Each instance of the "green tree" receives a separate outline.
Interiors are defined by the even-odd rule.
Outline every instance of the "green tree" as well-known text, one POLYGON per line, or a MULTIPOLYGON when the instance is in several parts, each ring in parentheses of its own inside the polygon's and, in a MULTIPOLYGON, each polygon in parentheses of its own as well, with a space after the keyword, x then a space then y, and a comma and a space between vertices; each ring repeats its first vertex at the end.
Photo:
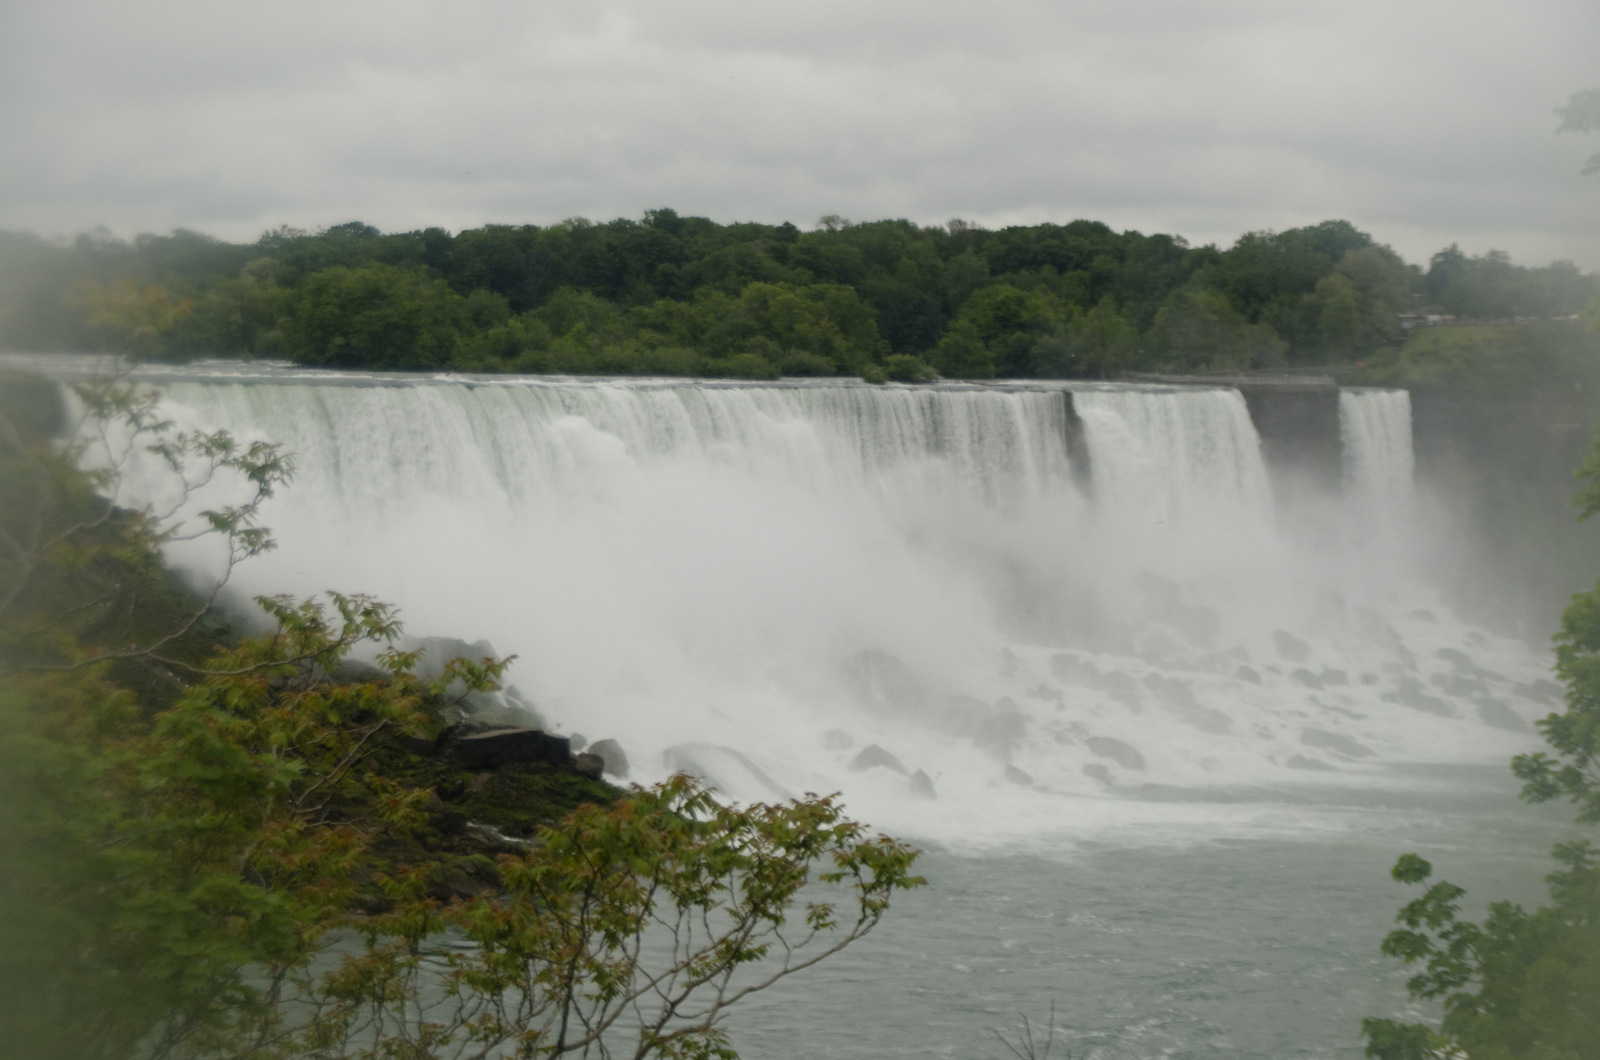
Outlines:
POLYGON ((1221 292, 1202 287, 1188 286, 1172 293, 1157 314, 1145 341, 1161 370, 1176 372, 1194 371, 1211 372, 1270 366, 1280 362, 1285 345, 1268 324, 1250 324, 1229 302, 1221 292))
POLYGON ((1319 280, 1312 296, 1316 314, 1316 332, 1327 357, 1340 360, 1352 360, 1362 347, 1364 324, 1360 293, 1353 282, 1344 274, 1333 272, 1319 280))
POLYGON ((424 269, 372 264, 355 267, 337 266, 310 274, 288 303, 283 330, 287 352, 299 363, 318 366, 416 369, 448 366, 461 347, 462 332, 469 322, 466 302, 443 281, 433 278, 424 269))
POLYGON ((1336 274, 1347 278, 1356 290, 1359 300, 1360 328, 1355 341, 1356 352, 1365 355, 1400 338, 1402 334, 1399 315, 1412 307, 1420 277, 1417 271, 1409 267, 1389 248, 1376 245, 1349 250, 1335 268, 1336 274))
POLYGON ((1027 377, 1035 371, 1034 347, 1063 318, 1063 308, 1047 289, 1035 283, 1029 291, 1009 283, 995 283, 980 288, 967 298, 956 320, 931 353, 932 364, 945 376, 960 378, 1027 377))
POLYGON ((282 356, 283 336, 279 326, 286 291, 276 281, 273 262, 269 259, 257 259, 240 270, 237 276, 216 282, 195 301, 193 311, 180 321, 164 345, 163 355, 180 358, 232 356, 282 356))
POLYGON ((932 366, 944 377, 960 379, 990 379, 996 376, 996 357, 986 346, 976 327, 969 323, 957 322, 940 340, 931 353, 932 366))
POLYGON ((939 377, 938 372, 919 358, 906 354, 891 354, 884 362, 883 369, 887 378, 898 382, 917 383, 936 381, 939 377))
POLYGON ((1111 378, 1134 365, 1138 352, 1139 338, 1137 329, 1125 319, 1108 295, 1087 312, 1076 306, 1069 307, 1066 320, 1035 342, 1032 352, 1034 374, 1042 378, 1111 378))
POLYGON ((87 326, 105 336, 109 346, 119 351, 137 354, 147 354, 158 349, 161 337, 174 328, 190 314, 194 307, 193 300, 176 298, 160 284, 127 277, 106 282, 82 280, 72 299, 83 310, 87 326))

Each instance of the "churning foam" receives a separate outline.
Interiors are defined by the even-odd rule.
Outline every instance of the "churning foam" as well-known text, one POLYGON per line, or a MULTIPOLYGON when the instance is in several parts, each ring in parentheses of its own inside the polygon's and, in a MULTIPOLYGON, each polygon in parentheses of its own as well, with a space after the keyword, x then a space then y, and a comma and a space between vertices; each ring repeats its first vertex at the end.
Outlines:
MULTIPOLYGON (((1540 653, 1456 623, 1426 587, 1396 579, 1368 541, 1347 549, 1304 548, 1279 531, 1259 440, 1236 390, 1125 385, 872 387, 837 382, 751 385, 664 381, 364 377, 233 367, 171 372, 159 382, 178 421, 282 442, 295 453, 298 475, 267 512, 281 547, 235 575, 242 592, 363 591, 400 604, 410 632, 485 639, 519 658, 509 677, 560 730, 621 741, 641 781, 687 767, 743 799, 843 789, 854 811, 873 822, 928 837, 1035 834, 1117 816, 1117 793, 1151 783, 1178 785, 1367 782, 1375 762, 1499 760, 1529 742, 1528 720, 1549 708, 1548 662, 1540 653)), ((1402 391, 1350 391, 1342 396, 1347 503, 1403 523, 1411 475, 1408 401, 1402 391)), ((178 561, 204 567, 207 556, 189 550, 178 561)))

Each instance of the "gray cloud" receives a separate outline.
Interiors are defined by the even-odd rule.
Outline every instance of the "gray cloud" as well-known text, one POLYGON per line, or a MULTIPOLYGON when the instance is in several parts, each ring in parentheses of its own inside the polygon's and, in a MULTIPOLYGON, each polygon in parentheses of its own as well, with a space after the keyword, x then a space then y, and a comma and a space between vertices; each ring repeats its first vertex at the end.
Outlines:
POLYGON ((1554 133, 1553 109, 1573 90, 1600 83, 1600 12, 1591 1, 1307 0, 950 3, 717 0, 602 2, 368 2, 244 5, 168 0, 138 4, 61 0, 8 5, 0 28, 0 225, 63 233, 102 223, 122 232, 188 226, 239 239, 285 222, 306 227, 358 218, 388 229, 632 215, 661 204, 726 220, 907 217, 932 223, 957 215, 995 224, 1088 218, 1227 244, 1241 232, 1345 216, 1418 261, 1452 240, 1475 252, 1499 246, 1530 262, 1565 257, 1600 268, 1600 183, 1576 172, 1595 144, 1554 133))

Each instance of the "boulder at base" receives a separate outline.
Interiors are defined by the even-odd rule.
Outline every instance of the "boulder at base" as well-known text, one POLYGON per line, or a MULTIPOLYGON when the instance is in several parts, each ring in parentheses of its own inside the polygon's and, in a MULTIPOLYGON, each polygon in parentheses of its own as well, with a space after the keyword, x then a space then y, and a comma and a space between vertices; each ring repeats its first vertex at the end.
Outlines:
POLYGON ((532 763, 569 766, 573 760, 568 739, 531 728, 503 728, 470 733, 456 739, 450 748, 451 755, 462 768, 473 770, 496 769, 505 765, 532 763))
POLYGON ((629 774, 629 761, 620 744, 614 739, 606 738, 598 741, 588 748, 590 753, 601 758, 604 764, 604 772, 622 779, 627 779, 629 774))
POLYGON ((848 766, 852 772, 861 772, 873 768, 882 767, 904 776, 909 775, 909 771, 896 756, 876 744, 870 744, 861 751, 848 766))

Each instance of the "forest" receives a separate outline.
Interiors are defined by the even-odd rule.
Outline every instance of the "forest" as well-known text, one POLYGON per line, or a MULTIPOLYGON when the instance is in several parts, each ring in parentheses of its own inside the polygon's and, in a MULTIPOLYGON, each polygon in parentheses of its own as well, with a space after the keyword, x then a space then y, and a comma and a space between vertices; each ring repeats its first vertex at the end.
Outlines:
POLYGON ((184 230, 120 241, 101 231, 61 243, 26 233, 0 232, 0 348, 34 351, 109 351, 157 361, 240 356, 343 369, 763 377, 850 375, 868 379, 1105 378, 1139 372, 1194 373, 1361 362, 1404 343, 1406 315, 1426 314, 1472 322, 1546 320, 1579 314, 1600 290, 1595 277, 1566 262, 1527 268, 1497 250, 1476 258, 1451 245, 1420 269, 1344 220, 1242 236, 1230 247, 1192 246, 1180 236, 1120 232, 1095 220, 988 229, 961 221, 923 227, 902 219, 855 223, 827 216, 816 227, 718 222, 659 208, 633 219, 386 233, 356 221, 313 233, 282 226, 242 245, 184 230))

